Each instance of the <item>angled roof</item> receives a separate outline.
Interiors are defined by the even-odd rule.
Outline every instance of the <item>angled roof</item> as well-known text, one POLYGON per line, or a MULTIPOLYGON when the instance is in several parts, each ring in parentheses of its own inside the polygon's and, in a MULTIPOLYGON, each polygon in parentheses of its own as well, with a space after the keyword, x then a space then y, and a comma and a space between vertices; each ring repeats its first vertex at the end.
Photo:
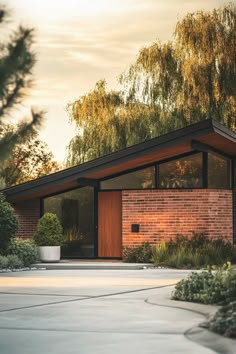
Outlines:
POLYGON ((143 166, 175 156, 189 152, 209 148, 222 153, 230 157, 236 157, 236 134, 214 120, 208 119, 164 135, 149 140, 93 160, 28 182, 17 185, 3 190, 8 199, 14 201, 41 197, 75 187, 79 185, 78 178, 101 179, 124 171, 143 166))

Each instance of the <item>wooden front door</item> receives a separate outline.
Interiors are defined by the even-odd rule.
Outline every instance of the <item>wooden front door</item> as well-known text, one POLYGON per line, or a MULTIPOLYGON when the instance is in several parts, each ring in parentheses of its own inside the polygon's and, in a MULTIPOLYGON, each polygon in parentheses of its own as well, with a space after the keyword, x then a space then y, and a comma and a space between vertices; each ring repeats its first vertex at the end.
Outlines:
POLYGON ((122 257, 122 200, 120 191, 116 192, 99 192, 98 195, 98 257, 122 257))

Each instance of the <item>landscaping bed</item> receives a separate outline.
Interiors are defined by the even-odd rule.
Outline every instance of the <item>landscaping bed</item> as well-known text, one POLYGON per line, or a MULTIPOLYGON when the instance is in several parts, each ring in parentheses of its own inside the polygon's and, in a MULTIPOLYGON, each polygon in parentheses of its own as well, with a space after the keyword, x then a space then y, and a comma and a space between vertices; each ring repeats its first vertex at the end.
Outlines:
POLYGON ((219 269, 209 269, 200 273, 194 272, 185 280, 180 281, 176 286, 171 298, 175 300, 196 302, 206 304, 213 304, 222 306, 211 319, 206 322, 202 326, 210 330, 228 337, 236 339, 236 270, 229 262, 219 269))
POLYGON ((209 304, 214 304, 223 306, 217 312, 213 318, 202 325, 210 330, 228 337, 236 338, 236 268, 232 267, 230 263, 236 263, 236 247, 222 238, 212 239, 208 239, 206 235, 193 233, 193 236, 190 238, 179 235, 174 239, 167 242, 160 242, 154 246, 147 242, 135 247, 126 247, 123 252, 123 258, 125 262, 140 263, 152 263, 156 267, 168 267, 182 269, 207 269, 201 272, 193 272, 187 280, 180 281, 176 286, 172 296, 173 300, 177 300, 209 304))
POLYGON ((220 266, 229 261, 232 263, 236 263, 236 247, 222 238, 210 239, 203 233, 193 233, 191 238, 182 235, 178 235, 173 239, 167 242, 163 241, 159 242, 154 246, 147 242, 145 242, 140 245, 133 247, 125 247, 123 251, 123 261, 131 263, 153 263, 154 266, 160 267, 166 267, 182 269, 197 269, 204 268, 208 266, 220 266))

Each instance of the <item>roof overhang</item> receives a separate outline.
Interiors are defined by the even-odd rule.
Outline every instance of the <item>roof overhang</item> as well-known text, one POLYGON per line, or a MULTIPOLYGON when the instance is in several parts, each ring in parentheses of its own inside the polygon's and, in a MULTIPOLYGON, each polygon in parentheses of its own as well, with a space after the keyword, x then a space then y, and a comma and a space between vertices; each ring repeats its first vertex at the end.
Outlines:
POLYGON ((157 161, 162 161, 171 157, 194 151, 199 151, 199 146, 196 150, 196 142, 232 158, 236 157, 236 134, 229 130, 214 120, 209 119, 200 122, 147 141, 104 156, 77 166, 70 168, 18 185, 3 190, 3 193, 7 196, 8 200, 15 201, 42 197, 78 186, 79 186, 79 180, 86 180, 91 179, 92 181, 114 175, 129 170, 150 164, 157 161), (195 141, 195 148, 193 143, 195 141))

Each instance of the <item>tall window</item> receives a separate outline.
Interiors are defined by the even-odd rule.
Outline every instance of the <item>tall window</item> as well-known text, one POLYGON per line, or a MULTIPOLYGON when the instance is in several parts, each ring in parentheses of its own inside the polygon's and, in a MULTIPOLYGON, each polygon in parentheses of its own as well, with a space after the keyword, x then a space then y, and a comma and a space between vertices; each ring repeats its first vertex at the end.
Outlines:
POLYGON ((94 191, 92 187, 84 187, 52 196, 44 199, 44 212, 56 213, 63 227, 64 241, 62 249, 62 256, 73 257, 94 257, 94 191))
POLYGON ((159 188, 202 188, 202 153, 199 153, 191 155, 185 157, 170 161, 159 165, 159 188))
POLYGON ((231 187, 231 162, 229 159, 225 158, 224 157, 217 154, 212 153, 208 153, 208 186, 209 188, 230 189, 231 187))
POLYGON ((124 174, 120 176, 105 180, 100 182, 100 187, 102 190, 117 189, 142 189, 155 188, 155 167, 153 166, 144 169, 124 174))

